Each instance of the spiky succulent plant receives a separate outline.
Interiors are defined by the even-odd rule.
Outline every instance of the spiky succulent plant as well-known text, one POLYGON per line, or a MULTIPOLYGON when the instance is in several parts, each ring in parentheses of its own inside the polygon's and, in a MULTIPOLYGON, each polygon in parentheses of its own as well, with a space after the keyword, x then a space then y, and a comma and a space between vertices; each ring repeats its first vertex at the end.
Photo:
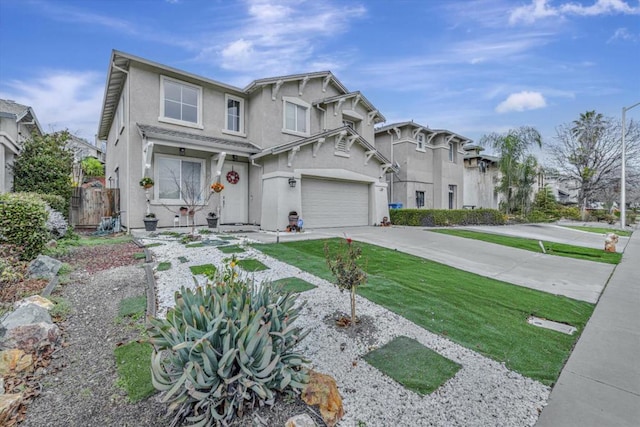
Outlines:
POLYGON ((225 425, 242 412, 257 405, 273 404, 276 392, 293 392, 302 389, 307 380, 306 359, 293 348, 307 335, 293 325, 302 306, 295 306, 296 295, 276 292, 270 286, 247 280, 220 281, 225 272, 220 272, 220 279, 212 281, 218 286, 209 285, 191 290, 183 287, 175 296, 176 306, 168 311, 166 319, 152 318, 149 331, 154 350, 152 357, 152 379, 154 387, 163 392, 163 401, 170 403, 169 410, 176 413, 172 426, 183 422, 195 426, 225 425))

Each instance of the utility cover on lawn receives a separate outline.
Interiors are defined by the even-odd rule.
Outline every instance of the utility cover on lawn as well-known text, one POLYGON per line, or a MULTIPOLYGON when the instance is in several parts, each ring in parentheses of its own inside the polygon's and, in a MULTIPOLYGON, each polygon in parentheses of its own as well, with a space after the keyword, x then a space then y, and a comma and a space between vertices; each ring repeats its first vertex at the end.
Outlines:
POLYGON ((570 335, 573 335, 577 330, 576 328, 570 325, 565 324, 552 321, 540 318, 534 316, 530 316, 527 320, 528 323, 536 326, 552 330, 570 335))

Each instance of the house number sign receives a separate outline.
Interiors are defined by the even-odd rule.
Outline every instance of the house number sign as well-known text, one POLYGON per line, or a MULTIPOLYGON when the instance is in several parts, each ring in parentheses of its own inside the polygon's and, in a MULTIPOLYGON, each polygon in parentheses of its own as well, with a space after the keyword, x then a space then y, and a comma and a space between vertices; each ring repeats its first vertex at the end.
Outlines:
POLYGON ((227 173, 226 176, 227 181, 232 184, 237 184, 239 180, 239 174, 235 171, 232 170, 227 173))

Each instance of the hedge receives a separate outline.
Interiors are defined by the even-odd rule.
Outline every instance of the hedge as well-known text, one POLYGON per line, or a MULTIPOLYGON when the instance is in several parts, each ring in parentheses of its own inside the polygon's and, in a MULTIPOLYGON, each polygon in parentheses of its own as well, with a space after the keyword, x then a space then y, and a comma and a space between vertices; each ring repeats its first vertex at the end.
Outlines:
POLYGON ((505 216, 499 211, 494 209, 475 209, 447 210, 425 209, 391 209, 390 214, 391 222, 395 225, 420 226, 425 226, 429 227, 436 226, 463 225, 501 225, 505 224, 506 220, 505 216))
POLYGON ((7 243, 22 248, 21 260, 30 260, 40 254, 49 237, 49 233, 46 227, 47 216, 46 204, 38 195, 23 193, 0 194, 0 243, 7 243))

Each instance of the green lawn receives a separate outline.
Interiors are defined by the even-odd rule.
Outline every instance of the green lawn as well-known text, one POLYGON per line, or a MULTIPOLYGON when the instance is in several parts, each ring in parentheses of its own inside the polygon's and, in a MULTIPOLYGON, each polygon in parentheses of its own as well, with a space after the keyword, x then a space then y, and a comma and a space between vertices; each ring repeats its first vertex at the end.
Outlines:
MULTIPOLYGON (((561 256, 612 264, 618 264, 622 257, 621 253, 604 252, 604 239, 603 241, 603 249, 597 249, 552 242, 542 241, 547 255, 552 255, 561 256)), ((539 244, 539 240, 509 236, 458 229, 433 229, 429 231, 455 236, 478 240, 501 245, 540 253, 542 252, 539 244)))
POLYGON ((246 251, 241 247, 237 245, 231 245, 227 246, 221 246, 217 248, 223 253, 227 254, 242 253, 246 251))
POLYGON ((289 277, 274 281, 272 284, 276 287, 280 287, 283 292, 301 293, 302 292, 316 288, 316 286, 302 279, 295 277, 289 277))
POLYGON ((605 234, 614 233, 620 236, 624 236, 628 237, 631 236, 632 232, 624 230, 617 229, 611 228, 598 227, 580 226, 564 226, 562 227, 583 231, 601 234, 605 234))
MULTIPOLYGON (((376 303, 435 333, 440 334, 466 347, 502 362, 511 369, 549 385, 554 383, 593 310, 595 305, 490 279, 400 252, 358 242, 363 250, 363 259, 368 275, 368 282, 359 288, 359 294, 376 303), (579 331, 571 336, 529 325, 526 321, 529 314, 575 326, 579 331)), ((292 242, 253 246, 260 251, 330 281, 334 280, 326 264, 323 249, 326 241, 334 252, 341 239, 292 242)))
POLYGON ((269 269, 266 265, 262 264, 260 261, 253 259, 243 259, 237 261, 237 265, 244 270, 248 272, 252 272, 261 271, 269 269))
POLYGON ((424 346, 415 340, 404 336, 400 336, 383 346, 366 354, 364 358, 367 362, 405 387, 421 395, 430 394, 455 375, 460 368, 460 365, 442 356, 436 352, 424 346))
POLYGON ((151 379, 151 362, 152 346, 147 342, 133 341, 118 347, 114 351, 118 376, 117 385, 125 390, 130 401, 134 403, 152 395, 156 392, 151 379))

